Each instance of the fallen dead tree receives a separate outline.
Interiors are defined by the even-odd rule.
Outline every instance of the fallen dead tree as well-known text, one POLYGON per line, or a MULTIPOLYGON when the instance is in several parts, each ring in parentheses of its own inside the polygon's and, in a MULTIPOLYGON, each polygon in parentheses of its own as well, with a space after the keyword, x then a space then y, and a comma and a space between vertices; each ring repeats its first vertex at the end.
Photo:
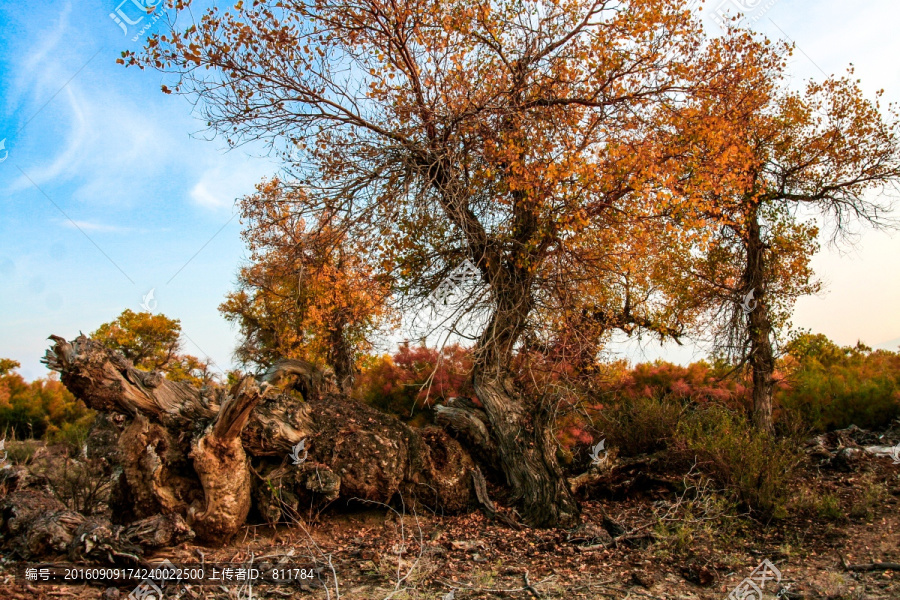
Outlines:
POLYGON ((43 361, 58 373, 66 387, 91 408, 114 418, 99 419, 107 430, 93 434, 90 441, 104 439, 119 468, 116 516, 121 523, 83 516, 34 491, 23 490, 9 496, 3 503, 5 533, 34 549, 24 553, 34 556, 50 550, 76 553, 86 539, 91 548, 100 548, 108 560, 139 555, 139 549, 195 537, 206 542, 224 543, 244 525, 252 506, 269 521, 279 520, 284 511, 320 506, 338 498, 389 502, 397 493, 442 512, 463 510, 475 499, 472 478, 474 463, 459 443, 440 429, 413 430, 395 418, 340 395, 331 377, 306 362, 289 360, 279 362, 259 377, 246 377, 229 388, 203 387, 167 380, 162 374, 139 371, 122 355, 83 335, 70 342, 53 335, 54 344, 43 361), (16 518, 16 514, 65 514, 47 534, 34 529, 39 518, 16 518), (299 460, 289 461, 290 452, 303 441, 305 452, 299 460), (154 531, 164 531, 163 540, 155 540, 154 531))

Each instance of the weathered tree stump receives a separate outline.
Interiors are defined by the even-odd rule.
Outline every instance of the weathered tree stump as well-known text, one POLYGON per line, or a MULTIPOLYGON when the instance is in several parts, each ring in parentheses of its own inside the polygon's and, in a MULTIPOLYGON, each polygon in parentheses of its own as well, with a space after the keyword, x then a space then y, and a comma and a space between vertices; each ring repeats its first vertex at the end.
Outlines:
POLYGON ((257 378, 247 376, 231 388, 195 386, 166 379, 161 373, 136 370, 122 355, 83 335, 71 342, 53 335, 54 344, 43 360, 50 368, 59 372, 63 383, 92 409, 106 413, 104 435, 97 437, 120 464, 125 479, 120 501, 138 518, 146 521, 113 533, 129 546, 152 546, 167 542, 145 535, 138 539, 126 532, 147 529, 146 519, 183 518, 185 525, 169 521, 170 539, 181 539, 194 533, 205 542, 224 543, 242 528, 254 502, 263 516, 281 518, 281 503, 286 496, 270 497, 276 486, 294 499, 293 510, 311 501, 316 507, 339 498, 390 502, 397 493, 443 511, 464 510, 472 501, 471 471, 475 464, 464 449, 441 429, 413 430, 395 418, 343 396, 329 375, 302 361, 282 360, 257 378), (291 449, 304 440, 307 453, 297 465, 288 459, 291 449), (114 450, 109 442, 117 436, 114 450))

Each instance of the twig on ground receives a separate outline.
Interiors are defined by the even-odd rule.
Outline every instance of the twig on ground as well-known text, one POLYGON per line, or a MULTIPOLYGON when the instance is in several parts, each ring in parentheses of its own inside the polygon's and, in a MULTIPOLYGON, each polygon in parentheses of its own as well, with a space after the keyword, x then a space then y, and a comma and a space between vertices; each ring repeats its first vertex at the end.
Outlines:
POLYGON ((525 588, 528 591, 532 594, 537 598, 542 598, 542 596, 531 584, 529 577, 527 569, 524 574, 525 588))
POLYGON ((900 563, 886 562, 877 562, 875 563, 865 563, 853 565, 846 565, 846 569, 850 571, 861 572, 886 571, 890 570, 893 571, 900 571, 900 563))

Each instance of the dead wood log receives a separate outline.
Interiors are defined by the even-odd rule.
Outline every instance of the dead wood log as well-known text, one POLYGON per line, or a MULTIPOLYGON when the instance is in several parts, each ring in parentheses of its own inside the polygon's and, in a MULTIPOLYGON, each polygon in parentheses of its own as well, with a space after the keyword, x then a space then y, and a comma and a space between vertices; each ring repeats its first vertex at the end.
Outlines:
POLYGON ((53 335, 54 344, 43 361, 61 375, 61 381, 93 410, 127 416, 116 445, 136 518, 158 515, 182 515, 202 539, 221 542, 241 528, 254 501, 265 515, 264 495, 274 488, 268 479, 252 486, 252 471, 262 478, 280 477, 294 469, 298 471, 277 484, 299 498, 311 495, 319 502, 339 497, 389 502, 398 492, 445 511, 464 510, 471 501, 470 469, 475 465, 460 444, 440 430, 415 431, 395 418, 341 395, 331 376, 302 361, 279 361, 257 379, 248 377, 230 389, 208 386, 201 388, 135 369, 123 356, 84 336, 70 342, 53 335), (286 462, 291 449, 303 439, 308 453, 303 458, 316 467, 317 477, 310 477, 310 469, 286 462))
POLYGON ((231 538, 244 523, 250 508, 250 494, 251 486, 248 462, 241 440, 240 434, 247 422, 250 412, 260 400, 264 393, 252 378, 245 378, 233 387, 209 428, 193 442, 190 456, 193 460, 193 467, 200 479, 204 493, 202 508, 194 504, 188 512, 189 521, 197 533, 204 539, 231 538))

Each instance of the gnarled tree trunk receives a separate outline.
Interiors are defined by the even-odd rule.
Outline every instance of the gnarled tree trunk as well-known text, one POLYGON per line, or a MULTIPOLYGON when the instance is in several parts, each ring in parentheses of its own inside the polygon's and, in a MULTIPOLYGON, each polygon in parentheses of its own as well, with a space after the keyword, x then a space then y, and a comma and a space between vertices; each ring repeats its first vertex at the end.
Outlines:
POLYGON ((552 435, 551 410, 538 399, 526 397, 517 387, 511 369, 513 349, 529 311, 527 287, 516 288, 510 287, 505 295, 499 293, 498 305, 477 346, 473 377, 475 392, 481 402, 490 423, 490 429, 502 470, 525 519, 530 525, 541 527, 571 527, 579 521, 580 509, 556 457, 556 444, 552 435))
MULTIPOLYGON (((337 496, 389 502, 397 493, 448 512, 466 509, 472 497, 471 473, 475 464, 459 444, 439 429, 415 431, 394 418, 340 395, 333 380, 310 364, 302 361, 280 361, 258 379, 247 377, 229 389, 197 387, 138 370, 121 355, 84 336, 70 342, 53 335, 55 343, 44 359, 48 366, 60 373, 62 382, 92 409, 128 416, 117 443, 135 518, 146 518, 156 514, 182 515, 198 537, 207 541, 223 542, 242 528, 252 504, 272 487, 271 478, 285 476, 277 484, 293 486, 290 492, 297 498, 334 500, 337 496), (294 446, 305 440, 306 454, 294 453, 298 460, 288 460, 294 446)), ((262 514, 273 514, 270 506, 259 506, 262 514)))
POLYGON ((580 510, 556 457, 556 448, 550 425, 551 411, 533 401, 528 402, 516 391, 511 373, 495 365, 483 364, 475 367, 474 384, 476 393, 489 416, 502 470, 513 491, 514 499, 520 503, 523 517, 533 526, 567 527, 577 524, 580 510))

